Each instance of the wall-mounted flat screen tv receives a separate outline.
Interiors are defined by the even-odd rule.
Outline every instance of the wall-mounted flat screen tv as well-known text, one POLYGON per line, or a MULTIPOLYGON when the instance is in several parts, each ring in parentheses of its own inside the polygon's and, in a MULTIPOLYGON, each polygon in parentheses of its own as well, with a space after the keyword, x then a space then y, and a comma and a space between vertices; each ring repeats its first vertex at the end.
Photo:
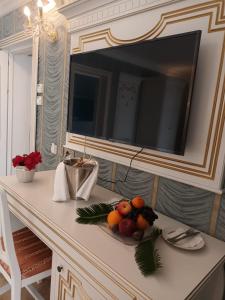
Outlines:
POLYGON ((71 55, 70 66, 68 121, 68 132, 147 148, 182 155, 184 154, 190 108, 201 35, 201 30, 177 35, 169 36, 141 42, 71 55))

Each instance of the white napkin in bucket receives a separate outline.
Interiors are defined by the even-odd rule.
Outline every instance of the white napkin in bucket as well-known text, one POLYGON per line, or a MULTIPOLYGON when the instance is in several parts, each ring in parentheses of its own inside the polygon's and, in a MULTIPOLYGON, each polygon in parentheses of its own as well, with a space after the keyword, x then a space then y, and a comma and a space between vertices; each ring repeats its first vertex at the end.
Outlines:
MULTIPOLYGON (((66 167, 64 163, 65 162, 60 162, 56 169, 55 176, 54 186, 53 201, 62 202, 70 200, 70 197, 68 184, 67 180, 66 167)), ((93 188, 96 184, 98 176, 99 166, 98 162, 94 161, 95 164, 91 173, 86 180, 81 186, 77 192, 76 194, 76 198, 80 198, 86 201, 88 201, 93 188)))
POLYGON ((55 172, 54 186, 53 201, 60 201, 58 202, 68 201, 70 198, 68 185, 67 180, 66 170, 65 165, 63 162, 60 162, 57 167, 56 171, 55 172))
POLYGON ((98 176, 99 166, 98 162, 96 161, 95 160, 95 165, 91 173, 86 180, 81 186, 77 192, 76 197, 79 198, 83 199, 86 201, 88 201, 89 198, 92 190, 96 184, 98 176))

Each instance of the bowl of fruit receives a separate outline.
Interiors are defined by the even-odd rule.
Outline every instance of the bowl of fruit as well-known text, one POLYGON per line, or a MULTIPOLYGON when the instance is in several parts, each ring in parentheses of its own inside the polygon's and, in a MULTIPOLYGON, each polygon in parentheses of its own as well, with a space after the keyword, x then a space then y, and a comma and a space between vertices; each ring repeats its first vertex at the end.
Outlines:
POLYGON ((107 224, 100 227, 114 237, 120 240, 126 244, 131 245, 135 244, 139 242, 144 238, 151 234, 154 222, 158 217, 152 209, 152 208, 146 205, 144 200, 139 196, 135 196, 132 200, 122 199, 117 203, 112 211, 108 213, 107 218, 107 224))

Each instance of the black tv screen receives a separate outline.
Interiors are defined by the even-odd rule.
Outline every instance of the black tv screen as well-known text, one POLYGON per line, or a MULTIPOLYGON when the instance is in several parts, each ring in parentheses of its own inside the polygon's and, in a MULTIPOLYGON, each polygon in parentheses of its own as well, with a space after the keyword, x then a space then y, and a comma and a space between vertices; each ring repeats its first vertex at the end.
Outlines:
POLYGON ((190 107, 199 48, 201 31, 195 31, 137 43, 114 47, 78 54, 71 55, 70 68, 68 122, 68 128, 69 132, 122 143, 183 155, 184 153, 190 107))

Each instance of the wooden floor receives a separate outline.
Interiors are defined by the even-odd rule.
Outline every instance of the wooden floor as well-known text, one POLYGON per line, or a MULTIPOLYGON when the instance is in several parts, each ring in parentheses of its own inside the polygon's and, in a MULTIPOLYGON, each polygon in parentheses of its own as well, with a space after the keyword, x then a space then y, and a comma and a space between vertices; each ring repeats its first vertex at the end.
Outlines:
MULTIPOLYGON (((50 278, 49 278, 42 280, 39 284, 35 284, 35 287, 43 297, 45 300, 49 300, 50 298, 50 278)), ((23 288, 22 291, 22 295, 21 299, 24 300, 33 300, 33 297, 29 294, 25 288, 23 288)), ((11 300, 10 293, 10 291, 0 296, 0 299, 3 300, 11 300)), ((0 275, 0 286, 3 286, 6 282, 2 275, 0 275)))

